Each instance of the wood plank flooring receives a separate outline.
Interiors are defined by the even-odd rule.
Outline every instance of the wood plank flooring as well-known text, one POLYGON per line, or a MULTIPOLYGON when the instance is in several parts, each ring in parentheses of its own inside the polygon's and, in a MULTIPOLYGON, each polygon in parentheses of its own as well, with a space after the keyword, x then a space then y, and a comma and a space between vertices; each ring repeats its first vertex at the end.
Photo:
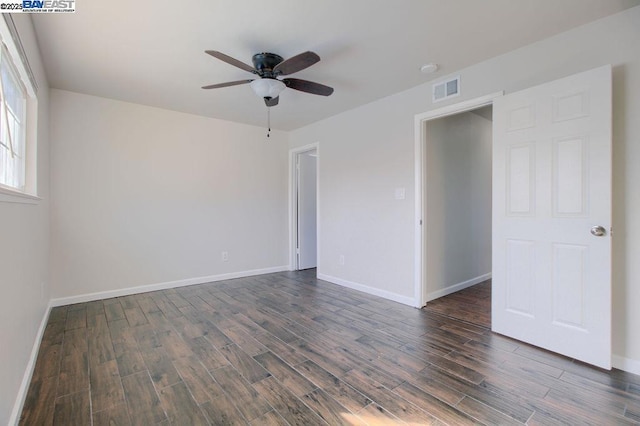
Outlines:
POLYGON ((487 280, 483 282, 427 303, 427 309, 432 312, 437 313, 487 328, 491 328, 491 280, 487 280))
POLYGON ((412 425, 520 424, 539 425, 572 424, 599 425, 640 423, 640 377, 617 370, 606 372, 498 335, 443 306, 419 310, 318 280, 312 271, 277 273, 53 308, 45 331, 20 423, 24 425, 340 425, 412 425))

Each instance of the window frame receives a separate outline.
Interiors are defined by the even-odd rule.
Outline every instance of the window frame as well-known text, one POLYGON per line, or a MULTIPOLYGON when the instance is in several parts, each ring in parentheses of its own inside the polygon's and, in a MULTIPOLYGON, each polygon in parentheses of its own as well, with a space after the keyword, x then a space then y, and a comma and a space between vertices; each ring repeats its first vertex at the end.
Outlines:
POLYGON ((4 43, 0 47, 0 148, 4 151, 5 159, 13 163, 14 170, 11 178, 18 186, 11 185, 7 183, 0 183, 5 187, 21 192, 26 192, 26 168, 27 164, 26 153, 26 129, 27 125, 26 110, 27 94, 4 43), (10 94, 14 90, 18 92, 18 105, 12 105, 10 94), (18 157, 18 161, 12 161, 14 157, 18 157))
POLYGON ((0 184, 0 202, 6 202, 32 204, 37 204, 43 199, 38 196, 37 179, 37 156, 38 110, 37 85, 29 64, 12 17, 8 14, 4 14, 0 20, 0 41, 3 50, 7 55, 8 64, 14 73, 14 77, 21 86, 25 99, 23 107, 24 112, 22 132, 24 136, 24 188, 22 189, 0 184))

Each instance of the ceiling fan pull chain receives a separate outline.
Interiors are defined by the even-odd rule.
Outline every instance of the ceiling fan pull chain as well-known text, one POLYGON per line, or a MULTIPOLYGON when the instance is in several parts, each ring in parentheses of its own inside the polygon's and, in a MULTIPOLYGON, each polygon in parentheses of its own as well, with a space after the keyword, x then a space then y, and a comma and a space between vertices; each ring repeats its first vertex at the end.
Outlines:
POLYGON ((271 130, 270 125, 270 112, 271 108, 268 107, 267 109, 268 123, 268 128, 267 139, 268 137, 269 139, 271 130))

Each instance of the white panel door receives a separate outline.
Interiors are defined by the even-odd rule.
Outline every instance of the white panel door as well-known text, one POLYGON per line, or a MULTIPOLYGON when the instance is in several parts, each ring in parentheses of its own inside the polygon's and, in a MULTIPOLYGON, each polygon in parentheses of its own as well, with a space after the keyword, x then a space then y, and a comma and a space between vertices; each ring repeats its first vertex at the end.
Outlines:
POLYGON ((307 269, 317 267, 317 163, 316 150, 298 155, 298 270, 307 269))
POLYGON ((603 368, 611 368, 611 100, 611 66, 606 66, 498 98, 494 104, 493 200, 493 269, 492 330, 500 333, 603 368))

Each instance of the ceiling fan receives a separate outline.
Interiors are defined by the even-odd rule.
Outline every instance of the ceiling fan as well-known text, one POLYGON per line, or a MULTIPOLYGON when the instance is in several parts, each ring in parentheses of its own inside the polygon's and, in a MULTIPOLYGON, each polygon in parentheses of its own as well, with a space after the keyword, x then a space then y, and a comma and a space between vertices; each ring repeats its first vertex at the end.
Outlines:
POLYGON ((236 67, 259 76, 259 78, 242 80, 204 86, 203 89, 212 89, 245 84, 250 84, 255 93, 263 98, 267 107, 278 105, 279 95, 285 88, 289 88, 308 93, 325 96, 332 95, 334 88, 307 80, 292 78, 279 79, 276 77, 289 75, 307 68, 321 60, 315 52, 307 51, 285 60, 279 55, 272 53, 259 53, 252 56, 253 67, 245 63, 220 52, 206 49, 205 53, 236 67))

